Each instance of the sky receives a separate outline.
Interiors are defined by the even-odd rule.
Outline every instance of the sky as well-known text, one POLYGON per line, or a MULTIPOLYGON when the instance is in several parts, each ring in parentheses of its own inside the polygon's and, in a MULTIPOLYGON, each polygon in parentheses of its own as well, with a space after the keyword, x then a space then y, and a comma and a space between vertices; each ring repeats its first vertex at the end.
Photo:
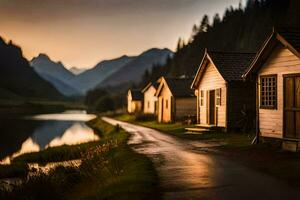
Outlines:
POLYGON ((183 38, 187 40, 191 34, 193 24, 199 24, 204 14, 207 14, 212 17, 216 13, 223 15, 225 8, 231 5, 238 6, 240 0, 0 0, 0 36, 7 41, 11 40, 22 48, 24 56, 29 60, 41 53, 46 53, 49 57, 55 61, 61 61, 69 68, 75 66, 79 68, 90 68, 96 65, 99 61, 119 57, 123 55, 137 55, 148 49, 153 47, 175 49, 179 37, 183 38))

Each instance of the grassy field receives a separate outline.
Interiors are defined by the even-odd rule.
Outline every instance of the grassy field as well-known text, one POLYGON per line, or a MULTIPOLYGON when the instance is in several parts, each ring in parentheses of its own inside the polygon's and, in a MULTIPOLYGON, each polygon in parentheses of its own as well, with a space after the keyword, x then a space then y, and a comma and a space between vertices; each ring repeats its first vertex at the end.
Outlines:
POLYGON ((52 161, 61 161, 70 158, 82 158, 82 164, 78 167, 58 167, 52 170, 47 174, 42 173, 32 177, 22 185, 14 188, 11 192, 1 192, 0 199, 8 198, 15 199, 134 199, 160 199, 160 194, 157 188, 158 179, 152 162, 146 157, 136 153, 127 145, 128 134, 117 127, 112 126, 99 119, 91 121, 90 124, 100 136, 101 140, 97 142, 74 146, 66 146, 58 148, 54 148, 43 151, 39 154, 29 154, 21 156, 15 159, 13 163, 22 163, 43 160, 43 162, 52 161))
POLYGON ((219 142, 223 144, 224 146, 233 147, 249 146, 251 143, 253 139, 254 135, 250 134, 229 133, 219 132, 214 132, 199 134, 186 134, 185 128, 193 127, 193 125, 187 125, 180 122, 174 123, 169 123, 165 124, 163 123, 159 123, 155 120, 143 121, 136 120, 136 118, 134 115, 124 114, 120 114, 122 115, 118 115, 114 116, 115 119, 132 123, 136 124, 155 129, 168 134, 184 139, 193 140, 200 140, 208 142, 219 142))

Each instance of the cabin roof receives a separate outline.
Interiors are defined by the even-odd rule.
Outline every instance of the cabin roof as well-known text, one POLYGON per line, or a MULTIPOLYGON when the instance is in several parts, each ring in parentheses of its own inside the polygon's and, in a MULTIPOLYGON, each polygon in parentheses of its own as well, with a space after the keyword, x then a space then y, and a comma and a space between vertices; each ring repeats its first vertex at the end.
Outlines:
POLYGON ((142 101, 143 100, 143 96, 142 92, 138 89, 131 89, 130 92, 131 92, 132 100, 135 101, 142 101))
POLYGON ((263 65, 263 64, 267 59, 276 45, 280 44, 280 43, 290 50, 293 53, 300 58, 300 29, 294 28, 280 28, 276 30, 274 28, 271 34, 263 44, 262 46, 256 55, 255 59, 253 61, 249 67, 243 75, 243 79, 254 73, 258 71, 263 65))
POLYGON ((159 86, 159 82, 157 81, 154 81, 150 82, 143 88, 141 92, 144 93, 152 86, 157 90, 159 86))
POLYGON ((242 80, 242 76, 251 63, 251 62, 255 56, 255 53, 251 53, 231 52, 226 52, 208 51, 208 53, 216 67, 222 76, 226 81, 231 81, 242 80))
POLYGON ((239 52, 211 51, 207 51, 207 49, 201 63, 194 80, 192 84, 192 88, 194 88, 199 84, 201 79, 203 75, 208 62, 212 62, 213 64, 216 68, 225 81, 229 82, 230 81, 236 81, 243 80, 242 76, 244 73, 248 68, 254 58, 256 54, 255 53, 243 52, 239 52))
POLYGON ((194 79, 188 78, 180 78, 168 77, 164 77, 164 81, 162 81, 160 86, 157 92, 158 95, 162 89, 162 87, 166 82, 167 87, 169 88, 171 92, 174 97, 193 97, 194 95, 194 91, 190 89, 190 86, 193 80, 194 79))

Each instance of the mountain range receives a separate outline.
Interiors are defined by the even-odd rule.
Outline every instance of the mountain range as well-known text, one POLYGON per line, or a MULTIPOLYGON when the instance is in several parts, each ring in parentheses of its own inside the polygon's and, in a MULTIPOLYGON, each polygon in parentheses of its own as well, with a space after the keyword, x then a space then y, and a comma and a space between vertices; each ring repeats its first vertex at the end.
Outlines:
POLYGON ((68 70, 74 74, 74 75, 78 75, 87 70, 88 69, 84 68, 73 67, 68 70))
POLYGON ((60 62, 55 62, 50 59, 46 54, 41 54, 31 60, 31 65, 36 72, 43 78, 54 85, 60 92, 66 96, 75 96, 83 94, 69 83, 74 77, 75 79, 75 75, 64 67, 64 65, 60 62))
POLYGON ((117 87, 121 85, 126 85, 130 83, 138 83, 146 70, 151 70, 154 64, 164 64, 169 56, 174 54, 168 49, 160 49, 154 48, 144 52, 137 56, 123 56, 115 59, 102 61, 92 68, 76 75, 76 74, 66 69, 66 67, 60 62, 53 62, 46 54, 42 54, 32 59, 31 64, 34 70, 42 77, 54 85, 60 92, 66 96, 83 96, 86 92, 95 88, 104 87, 117 87))
POLYGON ((59 99, 63 98, 60 92, 53 86, 38 75, 32 68, 27 60, 23 56, 21 48, 13 44, 11 41, 7 43, 0 37, 0 99, 7 99, 11 100, 29 98, 55 99, 59 99))

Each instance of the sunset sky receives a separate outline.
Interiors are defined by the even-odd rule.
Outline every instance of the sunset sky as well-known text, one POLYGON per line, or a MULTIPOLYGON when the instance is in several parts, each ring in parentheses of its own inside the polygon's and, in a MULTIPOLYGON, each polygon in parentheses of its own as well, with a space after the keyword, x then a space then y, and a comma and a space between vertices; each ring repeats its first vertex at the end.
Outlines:
POLYGON ((199 23, 204 14, 212 15, 217 12, 222 15, 225 8, 231 5, 236 7, 240 0, 128 0, 0 0, 0 35, 6 40, 11 40, 22 48, 25 56, 29 59, 41 53, 46 53, 55 61, 61 60, 68 68, 75 66, 81 68, 90 68, 103 59, 109 59, 121 56, 125 54, 130 55, 136 55, 147 49, 154 47, 162 48, 166 47, 174 50, 179 37, 189 38, 193 24, 199 23))

